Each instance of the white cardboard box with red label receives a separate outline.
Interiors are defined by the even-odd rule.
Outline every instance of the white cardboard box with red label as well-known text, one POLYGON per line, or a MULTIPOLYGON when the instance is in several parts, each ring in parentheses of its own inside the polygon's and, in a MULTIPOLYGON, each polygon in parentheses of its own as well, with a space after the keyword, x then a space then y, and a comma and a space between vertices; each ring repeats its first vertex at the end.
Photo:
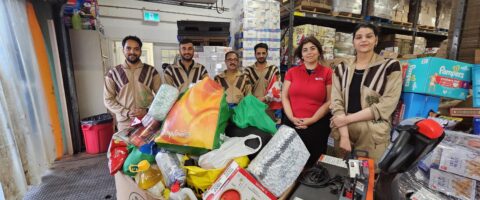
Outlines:
POLYGON ((222 199, 263 199, 278 199, 272 194, 264 187, 251 175, 244 169, 240 168, 236 162, 231 162, 219 178, 215 182, 203 195, 203 199, 207 200, 222 199))

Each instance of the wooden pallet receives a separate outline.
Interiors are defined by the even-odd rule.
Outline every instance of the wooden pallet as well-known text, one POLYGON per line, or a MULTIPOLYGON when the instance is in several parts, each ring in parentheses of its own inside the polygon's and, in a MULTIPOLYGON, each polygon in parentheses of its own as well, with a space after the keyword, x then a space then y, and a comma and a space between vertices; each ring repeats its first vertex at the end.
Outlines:
POLYGON ((295 11, 308 12, 313 13, 326 14, 330 14, 331 12, 331 8, 324 7, 320 7, 308 5, 300 5, 295 7, 295 11))
POLYGON ((363 19, 362 18, 360 14, 356 14, 347 12, 332 12, 332 16, 344 18, 346 18, 359 20, 363 19))
POLYGON ((412 27, 413 26, 412 23, 408 22, 394 21, 393 19, 392 22, 391 20, 392 24, 394 24, 407 27, 412 27))
POLYGON ((424 30, 435 31, 435 27, 431 26, 423 25, 418 25, 418 28, 424 30))

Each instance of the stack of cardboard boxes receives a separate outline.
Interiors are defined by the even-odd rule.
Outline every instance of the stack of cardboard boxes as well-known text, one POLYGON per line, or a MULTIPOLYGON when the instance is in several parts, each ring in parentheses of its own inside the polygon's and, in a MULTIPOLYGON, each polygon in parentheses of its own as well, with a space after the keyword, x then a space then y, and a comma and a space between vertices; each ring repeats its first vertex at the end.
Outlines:
MULTIPOLYGON (((422 0, 421 2, 419 16, 418 15, 418 20, 417 22, 419 26, 425 26, 429 27, 434 28, 436 24, 437 12, 437 0, 422 0)), ((415 17, 415 13, 410 11, 409 16, 409 20, 413 22, 415 17)), ((413 3, 417 3, 419 2, 413 1, 410 2, 413 3)))
POLYGON ((360 15, 362 10, 362 0, 332 0, 332 10, 334 13, 338 13, 343 12, 355 14, 360 15))
POLYGON ((349 58, 354 57, 354 53, 353 40, 353 33, 349 33, 337 32, 335 33, 335 37, 334 54, 335 58, 349 58))
POLYGON ((392 21, 408 23, 408 15, 410 6, 410 0, 391 0, 391 5, 393 9, 392 15, 391 17, 392 21))
POLYGON ((231 50, 231 48, 229 47, 217 46, 202 46, 204 47, 200 50, 195 52, 194 59, 195 61, 204 65, 210 77, 213 77, 218 74, 226 70, 225 57, 225 53, 231 50))
POLYGON ((333 28, 326 27, 313 25, 309 24, 294 27, 293 41, 294 49, 296 49, 297 48, 299 43, 305 38, 309 36, 313 36, 317 39, 319 40, 322 45, 322 47, 324 55, 324 59, 328 60, 329 59, 333 59, 334 57, 335 38, 335 34, 336 30, 333 28))
MULTIPOLYGON (((401 55, 411 54, 412 52, 412 36, 407 35, 395 34, 388 34, 390 35, 385 35, 379 38, 382 40, 379 42, 378 47, 381 49, 383 49, 400 54, 401 55)), ((426 46, 426 42, 425 38, 421 37, 416 37, 415 39, 415 43, 413 47, 413 52, 415 55, 422 54, 424 53, 426 46)))
POLYGON ((230 27, 230 32, 234 34, 232 38, 235 38, 233 46, 238 49, 242 59, 242 66, 248 66, 254 64, 256 61, 254 53, 254 46, 259 43, 266 43, 269 48, 269 54, 267 60, 270 63, 278 66, 280 63, 280 40, 281 36, 280 25, 280 4, 278 1, 270 0, 244 0, 240 1, 237 1, 233 7, 233 15, 230 27))
POLYGON ((373 16, 385 19, 392 19, 392 10, 393 2, 390 0, 369 0, 368 3, 368 16, 373 16))
MULTIPOLYGON (((480 22, 478 13, 480 9, 480 1, 468 1, 467 3, 465 17, 463 22, 463 26, 462 35, 460 36, 460 40, 461 38, 458 55, 458 60, 464 62, 471 63, 475 63, 475 54, 477 49, 480 49, 480 22)), ((454 11, 453 15, 457 14, 454 11)), ((453 35, 452 33, 448 35, 453 35)))
POLYGON ((440 29, 448 30, 450 26, 450 22, 452 9, 452 0, 441 0, 443 1, 438 1, 437 16, 437 28, 440 29))

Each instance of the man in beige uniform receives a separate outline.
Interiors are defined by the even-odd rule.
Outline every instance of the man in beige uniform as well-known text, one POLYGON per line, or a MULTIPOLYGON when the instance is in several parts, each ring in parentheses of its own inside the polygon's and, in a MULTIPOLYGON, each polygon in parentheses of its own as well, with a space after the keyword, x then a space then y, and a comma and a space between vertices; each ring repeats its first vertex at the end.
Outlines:
MULTIPOLYGON (((274 65, 268 65, 267 61, 268 53, 268 45, 264 43, 260 43, 254 46, 255 55, 257 62, 251 66, 247 67, 245 70, 249 77, 252 88, 252 94, 256 97, 261 101, 265 103, 269 103, 266 97, 267 87, 274 77, 277 76, 277 80, 281 80, 280 73, 278 67, 274 65)), ((273 119, 277 120, 274 115, 274 111, 269 109, 266 111, 273 119)))
POLYGON ((249 79, 246 73, 239 69, 239 55, 234 51, 230 51, 225 54, 225 62, 228 70, 226 70, 215 77, 215 81, 222 85, 225 90, 227 103, 232 106, 237 104, 247 95, 251 93, 251 87, 249 79))
POLYGON ((181 92, 184 92, 194 84, 206 77, 209 77, 206 68, 201 64, 194 62, 193 58, 194 52, 194 48, 193 41, 188 39, 184 39, 180 41, 179 48, 179 52, 181 56, 181 60, 171 65, 166 67, 164 71, 165 73, 165 81, 166 83, 175 87, 181 92))
POLYGON ((110 69, 105 78, 104 97, 104 103, 107 109, 114 113, 116 118, 118 131, 128 128, 130 126, 132 118, 137 117, 143 117, 147 112, 147 110, 153 100, 155 94, 158 90, 161 84, 161 79, 159 74, 154 67, 144 63, 140 60, 142 43, 138 37, 134 36, 126 36, 122 42, 123 52, 126 59, 124 63, 110 69))
POLYGON ((247 67, 245 70, 249 77, 252 85, 252 91, 253 95, 263 102, 267 101, 265 97, 266 95, 268 85, 275 75, 277 76, 277 80, 280 80, 280 75, 278 67, 274 65, 268 65, 267 61, 268 53, 268 45, 264 43, 260 43, 254 46, 255 55, 257 62, 251 66, 247 67))

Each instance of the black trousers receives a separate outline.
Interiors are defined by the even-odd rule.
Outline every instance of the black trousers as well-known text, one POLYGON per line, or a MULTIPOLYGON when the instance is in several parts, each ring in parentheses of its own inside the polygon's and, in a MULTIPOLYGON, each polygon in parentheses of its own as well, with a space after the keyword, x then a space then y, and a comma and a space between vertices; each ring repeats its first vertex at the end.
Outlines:
POLYGON ((325 116, 310 126, 306 129, 296 129, 294 124, 288 119, 285 114, 282 116, 285 116, 283 119, 284 124, 290 127, 295 129, 298 134, 307 148, 310 154, 309 160, 307 162, 306 166, 309 167, 314 165, 319 158, 321 154, 325 154, 327 150, 327 144, 329 135, 331 131, 330 122, 331 114, 327 113, 325 116))

